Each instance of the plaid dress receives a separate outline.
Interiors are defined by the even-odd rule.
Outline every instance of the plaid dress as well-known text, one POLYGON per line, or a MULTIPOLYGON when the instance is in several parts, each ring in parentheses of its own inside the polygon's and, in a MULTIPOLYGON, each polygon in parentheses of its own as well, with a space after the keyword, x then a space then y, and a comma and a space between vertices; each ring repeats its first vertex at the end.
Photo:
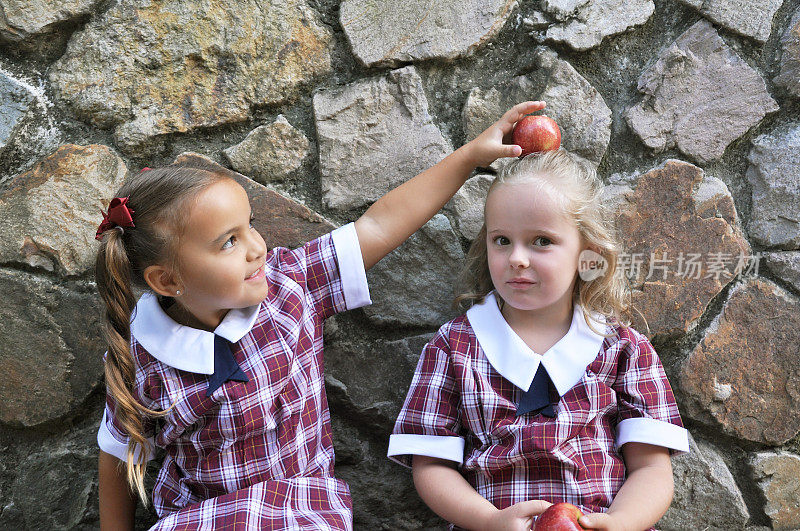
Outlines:
POLYGON ((641 442, 668 447, 672 453, 688 452, 688 438, 660 360, 647 338, 630 328, 607 328, 616 335, 606 338, 594 332, 585 322, 582 309, 576 304, 569 333, 543 355, 536 354, 511 330, 500 313, 493 293, 484 302, 443 326, 423 350, 405 402, 390 438, 388 457, 408 467, 413 455, 424 455, 458 462, 462 474, 476 491, 500 509, 528 500, 572 503, 586 512, 605 512, 625 479, 625 466, 619 449, 627 442, 641 442), (516 416, 517 404, 542 362, 555 385, 550 399, 557 404, 555 419, 532 413, 516 416))
MULTIPOLYGON (((165 449, 165 457, 154 487, 153 502, 160 519, 153 529, 352 529, 352 504, 347 484, 334 477, 334 456, 328 406, 324 388, 322 326, 327 316, 370 303, 357 236, 352 223, 294 250, 275 248, 268 253, 265 265, 269 294, 258 306, 230 311, 213 333, 178 325, 165 314, 153 295, 140 298, 132 323, 131 349, 136 364, 135 398, 147 407, 158 411, 174 407, 163 419, 145 419, 145 431, 157 447, 165 449), (214 371, 213 352, 214 332, 232 342, 232 355, 250 381, 228 381, 206 397, 209 376, 214 371)), ((128 436, 115 419, 116 401, 108 392, 106 409, 97 440, 102 450, 125 460, 128 436)))

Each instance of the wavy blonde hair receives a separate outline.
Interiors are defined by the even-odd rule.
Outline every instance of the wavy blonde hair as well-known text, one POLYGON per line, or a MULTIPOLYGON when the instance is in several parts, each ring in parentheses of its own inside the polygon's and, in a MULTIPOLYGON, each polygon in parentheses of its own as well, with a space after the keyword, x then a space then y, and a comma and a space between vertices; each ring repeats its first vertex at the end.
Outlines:
MULTIPOLYGON (((618 259, 621 247, 618 241, 611 214, 602 201, 604 185, 593 168, 562 149, 527 155, 508 164, 490 186, 487 196, 500 184, 530 184, 554 199, 564 214, 575 223, 584 243, 591 249, 603 256, 607 264, 605 275, 590 281, 585 281, 578 275, 572 298, 584 308, 584 316, 588 325, 597 332, 591 321, 592 313, 601 314, 608 323, 623 326, 630 326, 631 295, 625 278, 618 269, 618 259)), ((483 301, 486 295, 494 289, 489 270, 486 235, 487 231, 485 222, 468 251, 465 265, 458 278, 455 304, 463 310, 483 301)))

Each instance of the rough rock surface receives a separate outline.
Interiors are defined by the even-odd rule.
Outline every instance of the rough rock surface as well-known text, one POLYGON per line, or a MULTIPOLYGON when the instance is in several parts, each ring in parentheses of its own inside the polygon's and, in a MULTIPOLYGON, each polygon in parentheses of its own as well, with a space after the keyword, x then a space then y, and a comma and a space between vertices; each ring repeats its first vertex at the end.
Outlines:
POLYGON ((49 111, 50 103, 46 98, 44 89, 33 81, 15 77, 7 72, 0 65, 0 186, 12 176, 29 168, 41 157, 55 149, 59 144, 62 136, 49 111))
POLYGON ((319 146, 320 168, 323 198, 327 206, 342 209, 355 208, 376 200, 392 188, 437 163, 453 150, 432 120, 420 77, 413 66, 389 72, 387 76, 355 83, 342 90, 315 94, 314 106, 319 146))
POLYGON ((707 423, 716 423, 727 433, 743 439, 769 445, 784 444, 800 432, 800 417, 785 412, 796 411, 800 405, 800 351, 797 347, 797 331, 800 327, 800 300, 767 280, 750 278, 732 289, 720 315, 712 322, 701 341, 681 367, 678 384, 686 399, 684 414, 707 423))
POLYGON ((754 2, 739 0, 678 0, 683 3, 697 9, 706 17, 712 21, 740 34, 753 38, 762 43, 766 42, 771 32, 773 17, 782 4, 782 0, 761 0, 754 2))
POLYGON ((698 166, 670 159, 661 167, 633 177, 613 176, 604 199, 615 208, 617 226, 624 248, 619 265, 631 283, 634 306, 642 313, 647 325, 638 315, 634 315, 634 326, 641 331, 651 330, 649 335, 677 336, 693 329, 711 301, 732 279, 750 255, 750 247, 739 230, 735 207, 729 191, 723 182, 707 175, 698 166))
POLYGON ((720 158, 728 145, 739 137, 768 114, 777 110, 778 106, 767 91, 763 78, 727 45, 707 21, 699 21, 678 38, 660 57, 654 64, 643 72, 638 81, 638 90, 645 95, 642 101, 627 111, 626 118, 629 125, 648 147, 660 151, 676 147, 683 153, 703 164, 720 158))
MULTIPOLYGON (((97 522, 98 512, 92 500, 97 498, 97 458, 96 439, 98 418, 78 420, 68 434, 38 434, 29 437, 29 441, 19 445, 9 445, 9 440, 13 440, 15 431, 4 429, 4 437, 0 438, 0 484, 8 485, 8 493, 4 497, 7 502, 0 512, 0 529, 85 529, 90 527, 88 523, 97 522)), ((143 521, 137 516, 137 528, 143 521)))
POLYGON ((35 100, 35 96, 21 83, 0 71, 0 156, 2 156, 6 148, 18 133, 26 116, 35 100))
POLYGON ((410 479, 410 471, 387 459, 388 438, 410 385, 412 374, 424 345, 430 339, 431 334, 416 335, 398 340, 387 340, 382 338, 364 343, 352 340, 352 336, 344 329, 329 334, 326 328, 326 389, 333 417, 333 432, 336 455, 336 476, 348 482, 353 493, 355 529, 444 529, 443 522, 431 512, 419 498, 410 479), (367 427, 382 434, 375 440, 368 435, 367 427), (373 376, 364 379, 365 373, 373 376))
POLYGON ((464 184, 445 207, 454 213, 456 229, 466 239, 473 240, 479 232, 484 222, 484 206, 487 192, 495 176, 484 174, 479 174, 467 180, 464 184))
POLYGON ((155 2, 151 0, 136 0, 116 3, 71 39, 66 54, 51 68, 50 81, 59 100, 68 104, 77 115, 99 127, 113 127, 117 145, 127 153, 144 153, 155 137, 169 133, 184 133, 199 128, 246 120, 252 105, 277 103, 286 100, 299 86, 330 70, 330 34, 304 0, 268 1, 245 0, 234 4, 200 0, 155 2))
POLYGON ((285 179, 299 168, 305 158, 309 153, 309 141, 303 133, 291 125, 283 115, 279 115, 275 121, 268 125, 260 126, 249 133, 242 142, 225 150, 224 153, 233 168, 237 171, 263 183, 285 179))
POLYGON ((792 17, 790 23, 781 39, 782 51, 780 63, 780 74, 774 78, 775 84, 783 87, 796 98, 800 98, 800 7, 792 17))
MULTIPOLYGON (((562 133, 562 144, 564 148, 597 166, 600 162, 609 144, 611 133, 611 112, 600 93, 566 61, 559 58, 555 52, 545 49, 535 51, 537 70, 525 76, 518 76, 507 83, 487 89, 475 88, 470 91, 463 110, 464 128, 467 140, 471 140, 496 121, 514 104, 527 100, 541 100, 546 102, 547 106, 543 113, 552 118, 558 123, 562 133)), ((494 167, 502 166, 502 162, 498 160, 494 167)))
POLYGON ((767 501, 764 509, 772 524, 772 530, 795 530, 800 528, 800 484, 800 456, 787 452, 759 452, 752 457, 751 463, 755 472, 755 477, 767 501))
POLYGON ((718 452, 712 445, 701 441, 697 441, 689 435, 690 453, 672 459, 675 493, 672 503, 666 514, 658 523, 657 528, 666 531, 682 531, 690 529, 743 529, 750 518, 747 507, 731 473, 718 452), (698 511, 698 507, 702 507, 703 511, 698 511))
POLYGON ((456 315, 455 311, 450 309, 453 297, 453 279, 463 263, 464 255, 449 221, 444 215, 438 214, 403 244, 371 269, 367 274, 373 304, 364 308, 365 314, 376 323, 385 324, 395 323, 412 325, 439 326, 456 315))
MULTIPOLYGON (((387 459, 388 442, 387 429, 383 424, 374 425, 370 420, 345 423, 342 418, 344 414, 341 408, 332 406, 333 418, 333 435, 336 454, 336 476, 349 484, 353 498, 354 529, 361 530, 381 529, 388 530, 444 530, 448 526, 427 508, 418 495, 411 480, 411 471, 387 459), (376 438, 370 437, 369 432, 378 430, 382 435, 376 438)), ((338 392, 328 383, 327 389, 330 396, 338 392)))
POLYGON ((765 253, 766 265, 768 269, 781 279, 794 287, 800 293, 800 252, 796 251, 789 252, 775 252, 765 253))
POLYGON ((340 407, 355 409, 360 417, 378 425, 382 425, 390 432, 404 402, 410 383, 408 375, 413 373, 423 347, 431 337, 431 333, 390 341, 379 339, 366 345, 352 342, 340 332, 326 338, 326 384, 331 402, 340 407), (372 375, 368 380, 360 377, 366 372, 372 375))
POLYGON ((655 8, 653 0, 545 0, 541 6, 544 17, 548 22, 543 37, 548 40, 567 44, 576 50, 582 51, 597 47, 605 37, 623 32, 631 28, 645 23, 653 13, 655 8))
POLYGON ((42 34, 52 33, 54 26, 62 22, 88 15, 91 11, 102 0, 0 0, 0 39, 12 42, 28 40, 33 36, 38 36, 42 34))
POLYGON ((41 161, 31 170, 13 178, 0 193, 0 262, 17 262, 67 275, 80 275, 93 268, 96 251, 95 232, 102 219, 101 209, 105 209, 127 174, 127 169, 121 158, 108 147, 100 145, 79 146, 70 144, 62 146, 54 153, 41 161))
POLYGON ((21 426, 34 426, 63 416, 74 410, 101 383, 103 370, 102 357, 103 348, 100 341, 100 315, 98 299, 87 289, 75 292, 38 276, 11 270, 0 269, 0 291, 3 295, 3 303, 0 307, 0 363, 4 368, 4 376, 0 381, 0 422, 21 426))
POLYGON ((367 66, 393 66, 403 62, 431 59, 451 59, 468 54, 476 48, 492 38, 498 33, 517 4, 517 0, 467 0, 456 3, 444 0, 412 0, 398 4, 389 0, 343 0, 340 9, 340 23, 346 34, 356 57, 367 66))
POLYGON ((748 157, 750 165, 745 175, 752 186, 752 218, 750 226, 750 233, 757 242, 768 247, 778 247, 785 250, 800 249, 800 169, 800 123, 789 126, 781 127, 770 133, 756 137, 748 157))

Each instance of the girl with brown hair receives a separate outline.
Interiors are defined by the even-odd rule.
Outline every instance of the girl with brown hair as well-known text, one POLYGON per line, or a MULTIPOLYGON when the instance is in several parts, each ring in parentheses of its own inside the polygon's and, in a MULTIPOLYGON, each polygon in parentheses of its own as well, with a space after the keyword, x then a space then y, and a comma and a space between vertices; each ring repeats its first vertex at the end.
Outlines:
POLYGON ((416 231, 441 208, 477 166, 486 166, 499 157, 519 155, 521 148, 501 142, 519 118, 545 106, 540 102, 527 102, 514 107, 479 136, 438 163, 379 199, 356 221, 293 250, 278 248, 269 250, 251 223, 251 209, 244 188, 220 171, 176 165, 144 171, 126 182, 112 202, 97 236, 101 241, 96 267, 97 286, 105 304, 107 405, 98 436, 100 448, 100 507, 102 528, 131 528, 136 494, 147 502, 142 476, 155 447, 163 448, 165 456, 154 487, 153 502, 160 519, 155 529, 195 528, 352 529, 352 505, 347 485, 333 476, 333 445, 322 370, 322 324, 328 316, 371 303, 364 272, 416 231), (146 291, 137 303, 134 288, 146 291))

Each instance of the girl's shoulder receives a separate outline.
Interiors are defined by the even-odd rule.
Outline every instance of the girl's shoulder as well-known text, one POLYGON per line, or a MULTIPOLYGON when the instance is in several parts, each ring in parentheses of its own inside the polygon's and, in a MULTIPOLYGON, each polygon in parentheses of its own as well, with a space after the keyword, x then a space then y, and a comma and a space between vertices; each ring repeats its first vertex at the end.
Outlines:
POLYGON ((644 344, 648 345, 652 348, 649 340, 647 336, 632 327, 615 325, 616 326, 610 326, 618 341, 623 341, 629 344, 634 348, 638 348, 644 344))
POLYGON ((463 314, 443 324, 428 343, 428 345, 447 351, 460 350, 472 343, 475 337, 475 333, 470 324, 466 314, 463 314))
POLYGON ((640 343, 643 341, 649 341, 645 335, 630 326, 625 326, 618 323, 609 323, 606 325, 606 332, 607 342, 614 343, 621 341, 635 345, 640 343))
POLYGON ((609 331, 610 335, 605 339, 603 353, 607 361, 611 361, 607 358, 614 358, 615 363, 623 365, 632 363, 636 364, 658 360, 658 356, 652 344, 646 335, 629 326, 613 326, 609 325, 609 331))

